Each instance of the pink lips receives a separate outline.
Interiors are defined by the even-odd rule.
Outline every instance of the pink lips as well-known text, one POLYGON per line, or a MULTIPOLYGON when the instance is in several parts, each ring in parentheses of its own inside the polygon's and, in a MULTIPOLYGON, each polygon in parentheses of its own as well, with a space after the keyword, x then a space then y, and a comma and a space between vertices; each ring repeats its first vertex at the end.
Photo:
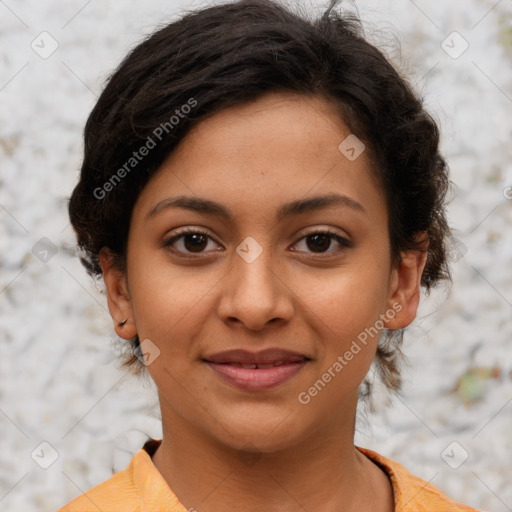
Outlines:
POLYGON ((302 354, 279 349, 269 349, 255 353, 244 350, 232 350, 214 354, 203 358, 205 362, 225 381, 237 387, 248 390, 264 390, 280 385, 298 373, 310 359, 302 354))

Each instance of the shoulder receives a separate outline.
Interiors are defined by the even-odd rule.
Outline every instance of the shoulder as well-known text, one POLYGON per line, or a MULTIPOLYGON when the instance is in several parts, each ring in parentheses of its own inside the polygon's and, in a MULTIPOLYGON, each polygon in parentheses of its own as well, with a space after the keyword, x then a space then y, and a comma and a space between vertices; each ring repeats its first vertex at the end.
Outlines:
POLYGON ((150 440, 135 454, 127 468, 115 474, 105 481, 79 496, 56 512, 105 512, 160 512, 164 510, 171 512, 187 512, 152 462, 151 456, 160 441, 150 440))
POLYGON ((80 495, 58 510, 57 512, 91 512, 121 510, 124 512, 134 512, 139 510, 140 499, 138 491, 131 477, 129 467, 115 474, 103 482, 80 495))
POLYGON ((433 512, 437 511, 464 512, 479 512, 478 510, 454 501, 436 487, 425 480, 410 473, 404 466, 373 451, 365 448, 355 447, 383 469, 387 474, 391 481, 394 493, 395 509, 404 512, 417 512, 426 511, 433 512))

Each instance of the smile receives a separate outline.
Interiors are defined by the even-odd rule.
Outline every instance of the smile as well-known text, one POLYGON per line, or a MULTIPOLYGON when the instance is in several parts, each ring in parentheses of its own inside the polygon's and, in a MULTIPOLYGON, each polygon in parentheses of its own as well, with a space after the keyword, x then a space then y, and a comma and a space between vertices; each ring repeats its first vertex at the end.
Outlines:
POLYGON ((279 386, 297 374, 311 359, 302 354, 279 349, 270 349, 255 353, 244 350, 233 350, 214 354, 202 360, 224 381, 238 388, 254 391, 269 389, 279 386))

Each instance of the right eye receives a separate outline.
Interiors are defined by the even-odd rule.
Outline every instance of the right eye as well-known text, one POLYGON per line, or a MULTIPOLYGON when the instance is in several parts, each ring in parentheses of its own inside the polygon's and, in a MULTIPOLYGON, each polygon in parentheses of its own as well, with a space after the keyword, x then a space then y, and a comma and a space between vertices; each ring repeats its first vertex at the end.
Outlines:
POLYGON ((212 237, 208 233, 197 228, 185 228, 172 236, 165 239, 162 245, 165 247, 171 247, 173 252, 175 252, 184 257, 195 257, 186 254, 200 254, 204 253, 205 248, 208 247, 208 240, 214 241, 212 237))

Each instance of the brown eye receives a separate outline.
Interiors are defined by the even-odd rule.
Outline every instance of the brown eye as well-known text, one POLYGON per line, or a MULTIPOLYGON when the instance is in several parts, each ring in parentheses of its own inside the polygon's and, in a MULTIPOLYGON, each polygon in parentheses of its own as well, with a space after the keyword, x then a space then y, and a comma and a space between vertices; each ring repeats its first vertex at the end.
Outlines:
POLYGON ((305 245, 309 252, 320 254, 338 252, 335 250, 328 251, 331 246, 333 239, 338 245, 338 251, 342 248, 347 248, 352 246, 351 242, 347 239, 331 231, 316 231, 318 232, 309 233, 298 241, 305 241, 305 245))
POLYGON ((329 248, 331 244, 332 237, 330 235, 322 234, 316 234, 310 235, 305 239, 311 243, 307 243, 308 248, 315 252, 323 252, 329 248))
POLYGON ((201 254, 204 252, 210 252, 205 250, 208 246, 210 241, 215 241, 208 233, 192 229, 181 230, 180 233, 164 240, 162 245, 165 247, 172 247, 173 252, 175 252, 186 257, 187 257, 187 254, 201 254))
POLYGON ((200 252, 206 248, 207 244, 207 238, 205 235, 198 233, 191 233, 189 234, 183 235, 184 245, 187 250, 191 252, 200 252))

